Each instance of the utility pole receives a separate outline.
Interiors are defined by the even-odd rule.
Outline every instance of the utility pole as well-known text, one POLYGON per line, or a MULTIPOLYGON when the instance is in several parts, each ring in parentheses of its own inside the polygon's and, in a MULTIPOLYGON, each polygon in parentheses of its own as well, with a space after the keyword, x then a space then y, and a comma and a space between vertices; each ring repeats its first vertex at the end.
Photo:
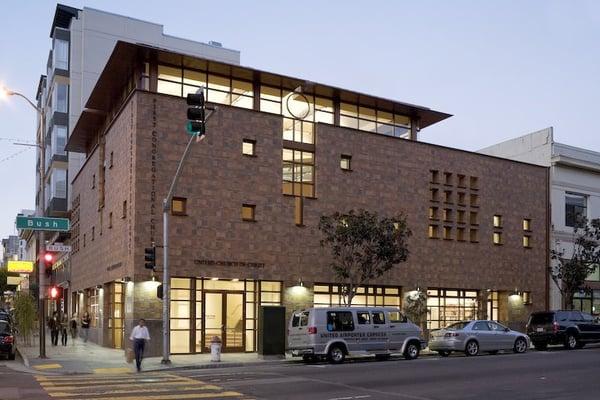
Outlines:
MULTIPOLYGON (((22 98, 36 110, 37 114, 40 119, 39 130, 37 131, 36 144, 40 153, 39 173, 40 177, 40 195, 39 200, 40 208, 36 208, 36 216, 42 217, 45 216, 45 122, 45 116, 44 103, 39 107, 22 94, 5 88, 0 88, 1 94, 8 96, 17 96, 22 98)), ((38 298, 39 344, 39 358, 46 358, 45 345, 45 310, 46 306, 45 297, 45 263, 44 259, 45 247, 45 232, 41 230, 36 231, 38 248, 38 298)))
POLYGON ((171 208, 171 203, 177 183, 182 171, 183 165, 189 153, 194 139, 198 142, 204 139, 205 135, 205 126, 206 120, 216 111, 216 107, 207 115, 205 115, 204 94, 204 89, 202 86, 196 94, 188 94, 187 103, 190 107, 187 112, 188 118, 187 131, 191 136, 183 153, 172 181, 167 195, 163 200, 163 299, 163 355, 162 364, 170 364, 170 276, 168 260, 169 240, 168 230, 169 222, 169 215, 171 208))

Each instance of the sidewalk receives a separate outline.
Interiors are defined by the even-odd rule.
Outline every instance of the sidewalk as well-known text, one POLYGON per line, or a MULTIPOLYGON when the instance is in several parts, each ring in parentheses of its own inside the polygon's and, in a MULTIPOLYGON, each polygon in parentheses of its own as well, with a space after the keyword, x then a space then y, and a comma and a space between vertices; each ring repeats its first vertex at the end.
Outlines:
MULTIPOLYGON (((46 359, 39 359, 39 349, 38 345, 29 347, 19 346, 18 350, 26 366, 41 373, 72 374, 101 373, 130 373, 135 372, 135 363, 131 364, 126 363, 124 350, 103 347, 88 341, 86 344, 80 338, 74 341, 70 337, 67 346, 52 346, 48 340, 46 347, 46 359)), ((286 359, 263 360, 255 353, 226 353, 221 355, 221 362, 210 362, 210 354, 176 355, 171 356, 171 365, 165 365, 161 364, 162 357, 153 357, 145 358, 142 365, 142 371, 161 371, 179 368, 208 368, 231 367, 280 363, 291 361, 291 356, 286 359)))

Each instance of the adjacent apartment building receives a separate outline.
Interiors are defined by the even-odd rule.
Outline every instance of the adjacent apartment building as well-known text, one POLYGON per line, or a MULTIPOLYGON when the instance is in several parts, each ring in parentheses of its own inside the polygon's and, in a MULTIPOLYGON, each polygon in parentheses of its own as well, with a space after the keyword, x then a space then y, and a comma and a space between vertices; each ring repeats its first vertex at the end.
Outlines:
MULTIPOLYGON (((36 96, 38 107, 45 109, 45 198, 41 199, 39 172, 36 181, 36 210, 43 210, 47 216, 64 217, 69 216, 70 194, 70 182, 79 170, 85 159, 85 154, 65 150, 66 143, 109 56, 118 40, 141 43, 160 48, 164 48, 239 65, 240 55, 239 51, 224 48, 217 42, 204 43, 171 36, 164 33, 162 25, 85 7, 81 10, 58 3, 50 30, 51 45, 46 66, 47 73, 40 77, 36 96)), ((68 286, 69 254, 57 254, 57 259, 61 261, 55 270, 60 270, 59 276, 54 277, 55 283, 68 286)), ((68 241, 68 234, 60 233, 45 237, 50 243, 68 241)), ((36 249, 35 237, 26 232, 22 235, 28 237, 28 246, 36 249)), ((37 152, 37 172, 41 161, 41 153, 37 152)))
MULTIPOLYGON (((591 219, 600 218, 600 153, 589 150, 555 142, 551 127, 479 150, 482 153, 527 162, 535 163, 550 168, 550 182, 551 228, 549 242, 550 248, 565 251, 568 257, 573 250, 573 228, 580 217, 591 219)), ((576 308, 596 315, 600 314, 600 269, 596 269, 587 279, 586 285, 591 291, 582 291, 576 295, 574 304, 576 308)), ((549 287, 549 304, 552 309, 559 309, 562 305, 561 293, 555 283, 551 281, 549 287)))
POLYGON ((72 179, 71 210, 71 285, 73 312, 91 312, 93 341, 112 347, 122 347, 125 334, 141 316, 146 319, 152 336, 149 354, 161 353, 162 304, 155 294, 160 278, 144 267, 144 248, 162 242, 162 202, 187 141, 185 94, 203 90, 210 105, 218 107, 208 121, 206 138, 193 146, 173 199, 170 225, 171 313, 171 353, 204 353, 213 335, 222 337, 224 351, 256 351, 259 305, 286 305, 288 312, 299 307, 341 305, 340 289, 329 266, 329 251, 320 246, 319 216, 361 208, 389 216, 404 211, 412 232, 409 260, 381 278, 361 288, 352 305, 402 305, 404 295, 416 289, 427 292, 427 325, 431 330, 456 321, 484 315, 519 327, 533 309, 546 309, 549 192, 532 188, 548 187, 548 168, 420 142, 418 132, 451 116, 423 107, 175 51, 118 41, 68 140, 67 150, 87 155, 84 164, 72 179))

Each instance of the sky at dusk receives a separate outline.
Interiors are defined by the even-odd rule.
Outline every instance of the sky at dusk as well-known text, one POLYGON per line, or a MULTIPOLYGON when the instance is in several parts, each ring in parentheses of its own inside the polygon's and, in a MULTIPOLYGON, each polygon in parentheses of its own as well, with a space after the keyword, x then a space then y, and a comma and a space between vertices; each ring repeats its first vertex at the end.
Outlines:
MULTIPOLYGON (((241 52, 242 65, 423 106, 452 114, 451 118, 421 131, 420 140, 468 150, 475 150, 552 125, 556 141, 600 152, 600 130, 594 119, 600 112, 600 1, 559 1, 545 0, 513 1, 376 1, 331 0, 327 1, 191 1, 119 0, 78 1, 64 0, 63 4, 79 8, 88 7, 162 24, 166 34, 206 42, 213 40, 241 52)), ((3 0, 0 4, 3 16, 0 32, 0 83, 33 99, 40 75, 44 73, 50 47, 49 35, 56 3, 48 0, 3 0)), ((2 190, 0 213, 0 238, 15 233, 14 216, 22 209, 35 208, 35 152, 33 148, 13 145, 13 141, 30 142, 35 139, 35 111, 20 98, 11 97, 0 102, 0 179, 2 190)))

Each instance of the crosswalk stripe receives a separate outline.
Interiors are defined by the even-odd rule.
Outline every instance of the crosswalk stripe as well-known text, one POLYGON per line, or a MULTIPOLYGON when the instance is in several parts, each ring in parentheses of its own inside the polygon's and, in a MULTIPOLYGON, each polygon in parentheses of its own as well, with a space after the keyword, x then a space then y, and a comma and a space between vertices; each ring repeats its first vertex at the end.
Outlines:
MULTIPOLYGON (((133 392, 130 390, 106 390, 108 391, 85 392, 85 396, 103 396, 121 394, 130 394, 133 392)), ((213 385, 200 385, 196 386, 176 388, 178 392, 185 391, 214 390, 217 391, 222 389, 221 387, 213 385)), ((172 392, 173 388, 166 387, 168 388, 160 388, 138 389, 135 390, 136 393, 149 393, 172 392)), ((82 393, 64 392, 51 392, 49 396, 56 397, 70 397, 81 396, 82 393)))
POLYGON ((112 374, 121 373, 130 374, 133 372, 131 368, 123 367, 117 367, 115 368, 101 368, 93 369, 93 373, 96 374, 112 374))
POLYGON ((40 370, 51 369, 55 369, 62 368, 62 365, 60 364, 54 363, 56 364, 42 364, 33 366, 33 368, 40 370))
POLYGON ((66 376, 36 376, 37 381, 48 394, 54 399, 74 400, 83 396, 90 400, 176 400, 199 399, 244 398, 243 394, 236 391, 226 390, 223 387, 187 377, 165 372, 150 372, 136 375, 113 374, 66 376))

